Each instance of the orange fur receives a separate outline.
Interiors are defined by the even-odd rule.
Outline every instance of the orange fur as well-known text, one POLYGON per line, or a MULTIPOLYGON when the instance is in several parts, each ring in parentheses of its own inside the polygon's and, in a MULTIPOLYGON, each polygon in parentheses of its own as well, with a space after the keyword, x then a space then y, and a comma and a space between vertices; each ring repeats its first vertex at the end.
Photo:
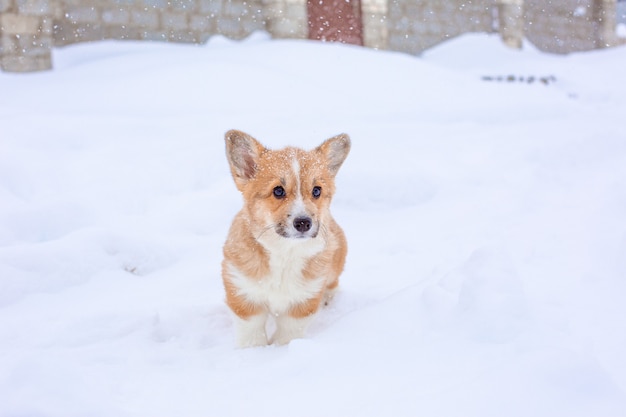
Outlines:
POLYGON ((320 292, 316 297, 310 299, 304 303, 292 306, 288 313, 291 317, 298 318, 304 318, 316 313, 320 306, 321 301, 323 297, 324 293, 320 292))
POLYGON ((340 135, 328 140, 318 147, 308 152, 298 148, 288 147, 281 150, 269 150, 249 135, 238 131, 229 131, 226 135, 226 151, 232 175, 238 189, 243 195, 244 205, 233 221, 223 251, 222 275, 226 294, 226 303, 239 320, 239 343, 243 346, 263 344, 264 331, 257 328, 250 330, 254 317, 271 314, 277 317, 278 326, 276 343, 286 343, 293 337, 300 337, 303 326, 298 322, 316 314, 323 299, 328 301, 338 284, 339 276, 343 270, 347 251, 347 243, 343 231, 330 215, 329 206, 335 191, 334 178, 350 149, 350 142, 347 135, 340 135), (291 328, 280 329, 282 321, 290 323, 291 328), (288 320, 279 321, 280 316, 291 317, 293 323, 288 320), (276 188, 281 190, 280 196, 275 196, 276 188))
POLYGON ((257 315, 263 311, 263 306, 249 302, 245 297, 238 295, 236 287, 228 280, 224 280, 224 288, 225 286, 227 304, 232 311, 238 316, 244 319, 257 315))

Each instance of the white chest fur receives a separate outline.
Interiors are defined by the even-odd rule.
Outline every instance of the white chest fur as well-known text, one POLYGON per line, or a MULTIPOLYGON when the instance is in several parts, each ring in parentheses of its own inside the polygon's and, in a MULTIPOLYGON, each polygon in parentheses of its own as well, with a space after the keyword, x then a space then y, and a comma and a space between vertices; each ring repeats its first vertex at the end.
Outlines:
POLYGON ((231 275, 233 284, 237 287, 240 294, 253 303, 265 305, 271 314, 280 315, 286 312, 293 306, 304 302, 316 296, 324 288, 326 277, 303 278, 303 269, 310 258, 322 250, 325 243, 320 235, 318 238, 299 241, 292 239, 279 238, 273 241, 269 248, 270 258, 269 262, 270 270, 269 274, 259 279, 255 279, 245 276, 235 268, 231 266, 231 275))

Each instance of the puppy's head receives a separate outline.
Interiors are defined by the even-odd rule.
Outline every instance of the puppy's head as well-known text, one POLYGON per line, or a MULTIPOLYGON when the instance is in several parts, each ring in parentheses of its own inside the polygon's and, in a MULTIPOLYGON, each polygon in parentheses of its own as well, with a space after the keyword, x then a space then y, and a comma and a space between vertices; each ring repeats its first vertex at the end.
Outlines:
POLYGON ((280 150, 269 150, 251 136, 239 131, 233 130, 226 133, 226 152, 232 175, 238 189, 242 192, 251 230, 257 239, 268 233, 289 239, 315 238, 323 227, 328 213, 330 202, 335 190, 334 178, 350 150, 350 139, 345 133, 327 140, 316 148, 308 152, 301 149, 290 147, 280 150))

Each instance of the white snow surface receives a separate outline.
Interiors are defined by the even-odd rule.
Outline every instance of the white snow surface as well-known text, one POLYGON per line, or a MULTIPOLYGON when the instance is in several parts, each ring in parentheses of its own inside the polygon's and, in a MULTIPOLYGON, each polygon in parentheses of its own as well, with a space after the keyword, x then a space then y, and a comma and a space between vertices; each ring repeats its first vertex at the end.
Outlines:
POLYGON ((492 35, 466 35, 418 56, 297 40, 271 40, 261 33, 239 42, 216 37, 204 46, 125 42, 83 44, 54 50, 54 71, 29 74, 0 73, 0 416, 275 416, 559 416, 626 417, 626 47, 561 56, 542 54, 527 44, 521 52, 507 49, 492 35), (291 144, 309 149, 341 131, 352 135, 353 149, 340 172, 332 212, 348 236, 349 253, 338 296, 317 317, 306 337, 281 347, 235 349, 232 319, 225 304, 220 274, 221 250, 231 219, 242 204, 225 161, 223 134, 233 128, 244 130, 274 149, 291 144), (525 81, 482 81, 483 76, 507 78, 510 74, 525 81), (531 79, 550 78, 547 85, 531 79))

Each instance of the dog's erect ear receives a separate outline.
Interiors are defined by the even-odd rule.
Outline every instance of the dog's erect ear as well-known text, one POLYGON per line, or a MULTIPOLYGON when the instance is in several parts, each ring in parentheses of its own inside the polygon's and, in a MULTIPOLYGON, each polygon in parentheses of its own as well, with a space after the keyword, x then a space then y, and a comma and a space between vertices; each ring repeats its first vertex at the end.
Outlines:
POLYGON ((225 134, 226 154, 231 170, 233 177, 238 188, 241 190, 241 187, 256 175, 258 159, 265 148, 255 139, 247 134, 237 130, 230 130, 225 134))
POLYGON ((320 152, 325 156, 330 173, 335 176, 350 151, 351 144, 350 137, 346 134, 341 134, 327 140, 318 147, 317 146, 316 151, 320 152))

